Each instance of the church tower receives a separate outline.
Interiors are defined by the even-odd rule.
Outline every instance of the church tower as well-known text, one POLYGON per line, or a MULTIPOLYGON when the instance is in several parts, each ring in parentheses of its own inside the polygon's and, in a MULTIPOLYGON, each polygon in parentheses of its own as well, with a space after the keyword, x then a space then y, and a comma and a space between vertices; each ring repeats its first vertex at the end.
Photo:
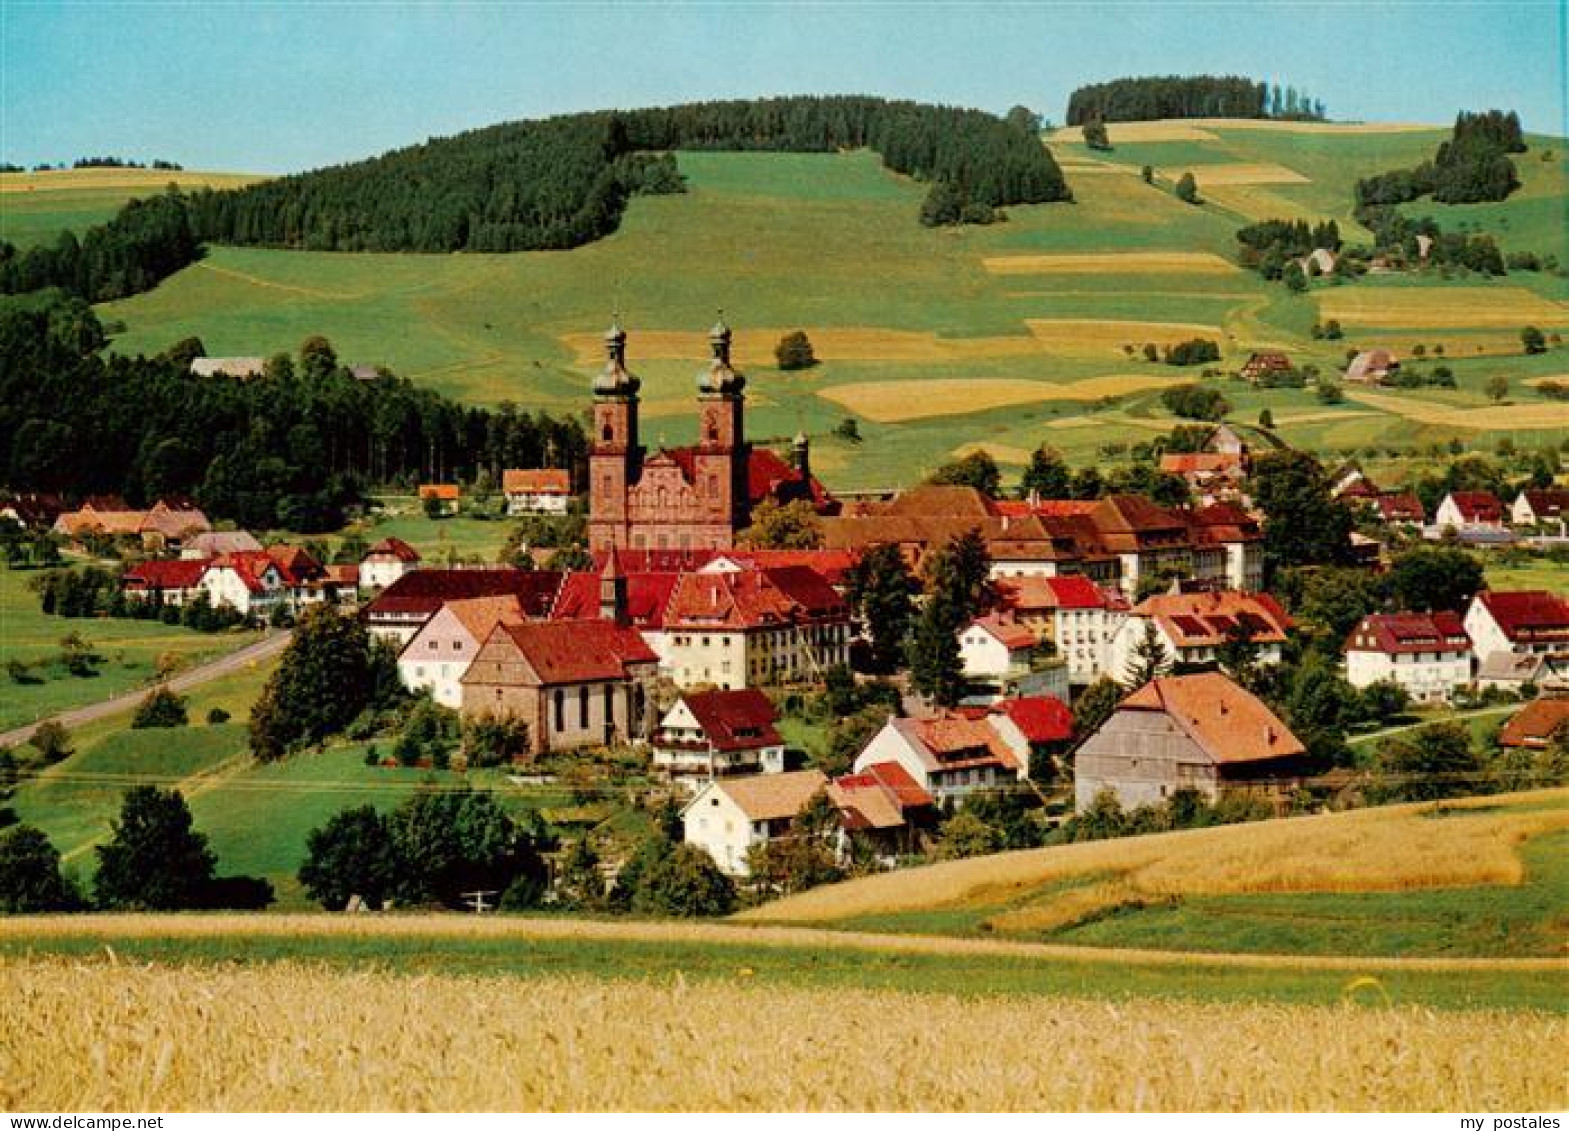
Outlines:
POLYGON ((749 451, 744 432, 744 376, 734 370, 731 363, 731 331, 721 318, 710 332, 711 362, 697 377, 700 418, 699 438, 694 459, 698 493, 712 521, 726 524, 732 532, 750 525, 747 476, 749 451))
POLYGON ((638 480, 643 453, 638 441, 638 392, 641 382, 626 369, 626 334, 616 319, 605 335, 607 358, 604 367, 594 380, 593 429, 590 451, 590 506, 589 541, 591 551, 627 545, 627 502, 629 486, 638 480))

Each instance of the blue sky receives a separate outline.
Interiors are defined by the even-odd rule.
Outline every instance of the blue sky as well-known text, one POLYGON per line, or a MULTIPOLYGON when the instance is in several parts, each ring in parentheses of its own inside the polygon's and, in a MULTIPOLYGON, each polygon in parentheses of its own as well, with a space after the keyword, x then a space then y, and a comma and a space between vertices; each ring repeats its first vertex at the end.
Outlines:
POLYGON ((34 3, 0 0, 0 158, 24 164, 102 154, 177 160, 190 167, 279 173, 347 160, 423 139, 500 121, 576 110, 782 93, 866 93, 972 105, 1000 112, 1020 101, 1060 120, 1069 91, 1083 82, 1148 73, 1241 73, 1306 88, 1338 118, 1447 122, 1458 109, 1515 108, 1530 130, 1565 134, 1565 0, 1481 3, 1279 2, 907 3, 414 4, 410 3, 34 3))

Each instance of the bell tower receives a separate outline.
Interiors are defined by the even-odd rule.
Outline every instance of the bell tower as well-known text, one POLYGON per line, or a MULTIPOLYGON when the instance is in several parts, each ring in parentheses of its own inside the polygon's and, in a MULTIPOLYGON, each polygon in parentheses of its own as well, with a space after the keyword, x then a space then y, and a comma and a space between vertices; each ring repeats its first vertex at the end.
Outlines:
POLYGON ((630 486, 638 480, 643 453, 638 440, 638 392, 641 382, 626 369, 626 334, 616 318, 604 337, 607 355, 605 365, 593 381, 593 417, 590 456, 590 506, 589 539, 591 551, 627 545, 627 499, 630 486))
POLYGON ((747 485, 749 451, 744 432, 744 376, 733 369, 731 362, 731 331, 721 317, 710 332, 711 362, 697 377, 700 418, 699 439, 694 460, 699 493, 712 520, 727 525, 732 533, 745 527, 750 521, 747 485))

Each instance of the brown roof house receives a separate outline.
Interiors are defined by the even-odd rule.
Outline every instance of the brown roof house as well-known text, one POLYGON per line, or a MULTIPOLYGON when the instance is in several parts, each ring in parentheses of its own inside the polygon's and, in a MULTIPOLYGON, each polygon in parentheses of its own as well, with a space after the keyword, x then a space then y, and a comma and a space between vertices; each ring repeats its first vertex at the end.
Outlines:
POLYGON ((706 779, 737 773, 779 773, 784 771, 785 742, 775 727, 776 713, 770 699, 758 688, 689 692, 681 696, 662 719, 653 741, 653 766, 674 777, 706 779))
POLYGON ((1265 381, 1276 375, 1283 375, 1293 373, 1295 367, 1288 355, 1279 351, 1259 351, 1251 354, 1247 362, 1241 367, 1240 374, 1243 378, 1256 384, 1265 381))
POLYGON ((1400 370, 1400 363, 1390 351, 1381 349, 1358 352, 1350 362, 1345 372, 1345 379, 1349 382, 1378 385, 1386 383, 1392 374, 1400 370))
POLYGON ((1229 791, 1255 791, 1275 796, 1294 787, 1311 768, 1305 747, 1262 701, 1218 672, 1157 678, 1124 699, 1110 719, 1078 750, 1074 765, 1076 806, 1082 812, 1103 792, 1110 791, 1125 808, 1160 804, 1180 789, 1193 789, 1212 800, 1229 791))
POLYGON ((541 514, 563 515, 567 513, 572 496, 570 473, 567 469, 503 469, 502 486, 508 515, 541 514))
POLYGON ((1545 749, 1559 733, 1569 734, 1569 697, 1557 696, 1539 698, 1526 705, 1506 722, 1498 736, 1499 745, 1510 748, 1545 749))
POLYGON ((706 849, 720 869, 733 876, 749 876, 748 851, 755 845, 767 844, 770 840, 788 833, 793 823, 816 794, 828 792, 828 778, 816 769, 713 779, 704 786, 682 811, 685 842, 706 849))

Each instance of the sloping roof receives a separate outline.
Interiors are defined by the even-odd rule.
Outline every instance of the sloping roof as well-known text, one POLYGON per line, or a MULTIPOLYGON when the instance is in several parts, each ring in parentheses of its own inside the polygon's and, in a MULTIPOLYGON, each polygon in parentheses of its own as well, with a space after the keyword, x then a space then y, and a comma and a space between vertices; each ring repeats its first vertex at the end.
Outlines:
MULTIPOLYGON (((617 547, 616 554, 620 568, 628 577, 640 573, 683 573, 697 570, 722 555, 730 556, 733 552, 710 549, 644 549, 617 547)), ((595 575, 604 568, 608 555, 605 550, 592 553, 595 575)))
POLYGON ((196 535, 185 543, 185 551, 214 556, 229 553, 263 550, 261 543, 250 533, 244 530, 233 531, 205 531, 196 535))
POLYGON ((786 567, 778 569, 751 569, 735 572, 689 573, 680 575, 666 609, 666 628, 709 629, 742 629, 777 627, 843 619, 850 613, 843 599, 820 575, 805 567, 786 567))
POLYGON ((1374 504, 1385 521, 1401 521, 1421 524, 1425 519, 1425 513, 1422 503, 1414 494, 1407 492, 1381 492, 1374 500, 1374 504))
POLYGON ((192 532, 204 532, 212 529, 209 520, 203 512, 187 501, 172 505, 160 499, 144 515, 138 532, 155 532, 167 538, 177 538, 192 532))
POLYGON ((491 634, 504 633, 511 639, 545 686, 622 679, 626 677, 628 664, 656 664, 658 658, 636 629, 601 620, 576 620, 572 621, 529 621, 518 624, 499 623, 491 634))
POLYGON ((1489 491, 1454 491, 1447 496, 1466 521, 1476 521, 1495 522, 1503 519, 1504 507, 1501 501, 1489 491))
POLYGON ((498 624, 522 624, 528 619, 521 602, 516 594, 498 595, 454 600, 445 603, 443 607, 453 615, 476 642, 483 643, 498 624))
POLYGON ((874 778, 893 794, 902 809, 913 809, 932 806, 935 802, 933 796, 918 783, 900 763, 890 761, 869 764, 860 773, 874 778))
POLYGON ((1242 367, 1242 372, 1255 371, 1290 371, 1294 368, 1290 359, 1285 353, 1277 351, 1256 351, 1251 354, 1248 360, 1242 367))
POLYGON ((459 485, 448 483, 436 483, 432 484, 421 484, 418 488, 418 497, 422 500, 433 498, 443 501, 455 501, 460 498, 461 492, 459 485))
POLYGON ((1073 737, 1073 718, 1071 710, 1059 698, 1041 695, 1006 699, 993 708, 1013 721, 1028 742, 1033 744, 1066 741, 1073 737))
POLYGON ((26 492, 15 495, 7 501, 0 503, 0 510, 12 510, 21 523, 28 526, 51 526, 65 509, 63 501, 57 494, 49 493, 26 492))
POLYGON ((540 494, 571 495, 570 472, 565 469, 509 469, 503 469, 502 488, 504 494, 540 494))
POLYGON ((1529 489, 1522 492, 1533 514, 1538 518, 1552 518, 1563 517, 1569 513, 1569 489, 1554 488, 1552 489, 1529 489))
POLYGON ((1064 575, 1054 577, 1026 576, 998 579, 996 585, 1000 602, 1006 607, 1019 612, 1064 609, 1083 609, 1106 608, 1108 598, 1090 579, 1081 575, 1064 575))
POLYGON ((990 722, 984 719, 973 719, 956 714, 946 714, 930 719, 892 719, 889 724, 907 738, 928 772, 996 764, 1011 769, 1019 769, 1014 753, 990 722))
POLYGON ((420 569, 405 574, 390 585, 368 606, 367 613, 372 618, 382 615, 431 615, 448 601, 480 597, 513 594, 521 599, 523 608, 530 617, 542 617, 547 615, 561 582, 561 573, 549 571, 524 571, 502 567, 478 569, 420 569))
POLYGON ((793 566, 810 568, 836 587, 845 583, 847 573, 859 562, 860 554, 852 549, 811 549, 805 550, 737 548, 718 552, 715 557, 769 569, 793 566))
POLYGON ((1185 512, 1189 522, 1190 534, 1196 544, 1210 544, 1262 541, 1262 527, 1256 518, 1234 502, 1219 501, 1185 512))
POLYGON ((419 562, 421 557, 417 550, 403 540, 395 537, 386 537, 370 547, 362 561, 392 559, 407 563, 419 562))
POLYGON ((190 589, 195 587, 210 563, 210 558, 163 560, 144 561, 126 570, 122 580, 126 587, 136 589, 190 589))
POLYGON ((1501 746, 1518 747, 1545 748, 1556 731, 1563 727, 1569 727, 1569 697, 1553 697, 1533 700, 1510 718, 1500 731, 1498 741, 1501 746))
POLYGON ((1347 366, 1346 375, 1348 379, 1364 379, 1399 367, 1399 362, 1390 351, 1383 349, 1375 349, 1358 353, 1347 366))
POLYGON ((682 694, 681 698, 698 722, 709 741, 717 750, 730 751, 782 745, 784 741, 775 728, 775 710, 767 696, 757 687, 737 690, 720 690, 682 694))
POLYGON ((1365 617, 1351 632, 1344 647, 1346 651, 1374 651, 1389 655, 1442 651, 1453 652, 1468 652, 1471 644, 1460 617, 1449 610, 1433 613, 1376 614, 1365 617))
POLYGON ((1165 712, 1217 764, 1256 762, 1304 755, 1306 748, 1263 702, 1219 672, 1210 672, 1155 679, 1123 700, 1118 710, 1165 712))
POLYGON ((264 577, 270 568, 283 580, 282 571, 265 551, 245 551, 216 557, 209 564, 209 570, 231 570, 250 593, 257 594, 267 592, 264 577))
POLYGON ((319 578, 325 575, 324 567, 308 552, 302 547, 280 543, 266 547, 266 553, 278 567, 288 584, 299 584, 319 578))
POLYGON ((725 778, 716 781, 713 787, 728 795, 749 819, 755 821, 788 819, 798 815, 815 794, 827 790, 828 780, 818 769, 725 778))
POLYGON ((957 485, 921 484, 899 494, 882 509, 882 513, 890 516, 987 518, 997 514, 994 503, 984 493, 973 487, 957 485))
POLYGON ((1160 465, 1161 470, 1181 475, 1213 474, 1223 472, 1243 475, 1245 470, 1245 459, 1240 454, 1217 452, 1197 452, 1193 453, 1166 453, 1161 456, 1160 465))
MULTIPOLYGON (((797 470, 768 448, 751 448, 748 453, 746 468, 748 500, 754 507, 767 499, 783 503, 799 500, 809 500, 819 514, 836 514, 840 505, 814 476, 804 481, 797 470)), ((696 460, 699 450, 694 447, 664 448, 647 462, 666 456, 679 467, 684 478, 690 483, 696 481, 696 460)))
POLYGON ((1484 590, 1476 596, 1504 633, 1512 640, 1523 638, 1536 640, 1544 637, 1569 639, 1569 602, 1562 596, 1543 590, 1509 591, 1484 590))
MULTIPOLYGON (((623 572, 626 588, 628 621, 637 627, 653 630, 664 626, 666 608, 680 575, 674 572, 623 572)), ((591 619, 600 616, 601 573, 596 571, 576 571, 565 575, 550 611, 551 619, 591 619)), ((627 552, 621 551, 623 559, 627 552)))
POLYGON ((1254 643, 1280 643, 1293 622, 1271 594, 1227 590, 1196 593, 1159 594, 1151 596, 1133 608, 1132 616, 1156 618, 1172 643, 1182 648, 1215 647, 1227 640, 1238 626, 1247 628, 1254 643))
POLYGON ((973 620, 969 627, 981 629, 990 635, 1011 652, 1030 649, 1036 646, 1037 642, 1035 635, 1024 625, 1006 615, 993 613, 973 620))

